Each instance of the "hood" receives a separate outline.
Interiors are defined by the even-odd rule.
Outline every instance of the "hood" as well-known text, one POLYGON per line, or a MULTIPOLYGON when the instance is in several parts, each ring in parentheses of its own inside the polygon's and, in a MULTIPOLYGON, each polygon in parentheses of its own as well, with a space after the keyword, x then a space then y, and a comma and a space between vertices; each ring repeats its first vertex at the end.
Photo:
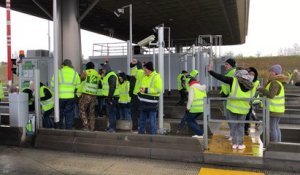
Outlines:
POLYGON ((105 64, 103 65, 102 66, 103 70, 105 70, 106 74, 110 72, 111 72, 111 68, 109 64, 105 64))
POLYGON ((288 76, 287 76, 283 74, 278 74, 280 75, 274 75, 276 76, 269 77, 269 81, 276 80, 281 82, 282 83, 287 83, 289 80, 288 76))
POLYGON ((196 77, 197 76, 199 72, 198 71, 194 69, 194 70, 191 71, 190 74, 191 77, 196 77))
POLYGON ((193 87, 203 91, 206 91, 206 85, 201 85, 198 83, 192 85, 189 87, 193 87))

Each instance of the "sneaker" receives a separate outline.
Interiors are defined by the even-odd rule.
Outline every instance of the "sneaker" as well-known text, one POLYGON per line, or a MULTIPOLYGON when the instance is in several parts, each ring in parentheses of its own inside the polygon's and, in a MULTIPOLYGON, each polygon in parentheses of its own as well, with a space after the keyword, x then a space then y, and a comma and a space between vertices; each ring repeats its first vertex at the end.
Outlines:
POLYGON ((134 134, 138 134, 138 130, 131 130, 131 133, 134 134))
POLYGON ((193 138, 202 139, 203 139, 203 135, 196 135, 192 136, 193 138))
POLYGON ((110 128, 106 130, 106 132, 113 133, 115 133, 115 130, 111 128, 110 128))
POLYGON ((241 150, 245 149, 246 147, 244 144, 242 145, 238 145, 238 149, 241 150))
POLYGON ((232 149, 237 149, 238 147, 238 145, 237 144, 233 144, 232 147, 232 149))

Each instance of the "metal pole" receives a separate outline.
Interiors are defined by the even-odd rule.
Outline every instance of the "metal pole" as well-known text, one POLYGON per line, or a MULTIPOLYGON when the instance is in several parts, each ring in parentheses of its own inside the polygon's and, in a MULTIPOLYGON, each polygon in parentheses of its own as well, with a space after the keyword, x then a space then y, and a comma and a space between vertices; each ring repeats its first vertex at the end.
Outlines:
POLYGON ((130 52, 130 56, 128 60, 127 61, 127 72, 129 76, 130 74, 130 63, 132 59, 133 54, 132 53, 132 4, 129 5, 130 21, 130 27, 129 25, 130 29, 130 46, 129 44, 130 52))
POLYGON ((49 51, 48 55, 50 58, 51 53, 50 55, 51 44, 50 31, 50 22, 48 19, 48 51, 49 51))
POLYGON ((163 134, 164 131, 163 126, 163 102, 164 84, 164 27, 159 27, 158 30, 158 43, 159 49, 158 60, 158 64, 159 72, 163 81, 163 85, 162 92, 160 96, 159 103, 159 133, 162 134, 163 134))
POLYGON ((53 33, 54 39, 54 103, 55 101, 54 110, 55 108, 54 115, 54 122, 59 122, 59 102, 58 85, 58 69, 59 51, 59 44, 60 38, 59 34, 60 28, 59 22, 60 14, 60 10, 61 6, 59 4, 58 6, 58 1, 61 2, 58 0, 54 0, 53 3, 53 12, 54 30, 54 35, 53 33))
POLYGON ((184 57, 184 60, 185 70, 188 71, 187 56, 187 53, 184 57))
POLYGON ((195 69, 195 44, 193 44, 192 47, 192 70, 195 69))
POLYGON ((168 69, 169 67, 168 72, 168 90, 170 93, 171 89, 171 43, 170 45, 171 33, 170 35, 171 31, 171 29, 172 28, 168 27, 169 32, 168 33, 168 47, 169 51, 168 58, 168 69))
POLYGON ((204 98, 203 100, 204 100, 203 106, 204 105, 203 119, 204 135, 204 147, 207 151, 208 147, 208 115, 210 115, 210 104, 208 98, 204 98))
POLYGON ((153 56, 152 60, 154 68, 155 70, 156 66, 156 59, 155 52, 155 48, 153 48, 153 56))
POLYGON ((127 66, 126 70, 128 75, 130 75, 130 59, 131 61, 130 54, 130 49, 131 51, 130 47, 131 49, 130 44, 131 41, 129 39, 127 42, 127 66), (128 62, 129 60, 129 64, 128 66, 128 62))
MULTIPOLYGON (((35 113, 36 119, 35 126, 36 124, 36 129, 39 129, 40 127, 40 113, 41 115, 40 106, 40 98, 39 94, 40 84, 40 73, 39 69, 35 69, 34 76, 35 76, 34 81, 35 97, 35 113)), ((42 120, 41 121, 42 123, 42 120)))

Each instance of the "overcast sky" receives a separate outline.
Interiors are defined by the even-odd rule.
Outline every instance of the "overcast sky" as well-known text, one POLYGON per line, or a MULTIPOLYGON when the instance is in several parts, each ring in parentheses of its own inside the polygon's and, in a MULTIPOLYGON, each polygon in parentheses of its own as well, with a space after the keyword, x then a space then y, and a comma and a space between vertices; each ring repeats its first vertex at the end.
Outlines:
MULTIPOLYGON (((235 54, 242 54, 245 56, 254 56, 259 52, 263 55, 277 55, 280 48, 291 48, 296 43, 300 45, 300 21, 299 23, 300 15, 299 11, 300 5, 300 0, 250 0, 250 12, 248 30, 248 35, 246 38, 246 43, 238 46, 230 46, 222 47, 222 53, 232 52, 235 54)), ((13 11, 11 12, 12 38, 12 53, 18 53, 18 50, 41 49, 48 49, 48 21, 43 19, 13 11)), ((81 30, 82 44, 82 51, 85 59, 92 55, 92 47, 93 43, 99 43, 114 42, 118 41, 111 38, 99 35, 94 33, 81 30)), ((0 61, 7 61, 6 31, 6 12, 4 8, 0 8, 0 61)), ((52 22, 51 27, 50 35, 53 36, 52 27, 52 22)), ((52 45, 50 50, 53 50, 52 45)))

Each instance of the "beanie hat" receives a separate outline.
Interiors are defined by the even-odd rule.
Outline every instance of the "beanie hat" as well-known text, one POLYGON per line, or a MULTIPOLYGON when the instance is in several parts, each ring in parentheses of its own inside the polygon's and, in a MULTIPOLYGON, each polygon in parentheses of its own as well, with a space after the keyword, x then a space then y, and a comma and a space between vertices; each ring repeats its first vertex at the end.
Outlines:
POLYGON ((149 70, 152 71, 154 70, 153 65, 153 63, 151 62, 146 62, 148 63, 144 64, 144 67, 149 70))
POLYGON ((236 65, 236 61, 234 59, 230 58, 225 61, 226 62, 233 67, 237 66, 236 65))
POLYGON ((88 62, 86 65, 86 69, 94 69, 95 66, 93 62, 88 62))
POLYGON ((190 73, 190 76, 194 78, 195 77, 197 76, 199 72, 198 71, 194 69, 194 71, 193 69, 190 73))
POLYGON ((63 65, 66 66, 73 67, 72 64, 71 60, 67 59, 66 58, 63 62, 63 65))
POLYGON ((271 71, 275 73, 276 74, 281 74, 282 73, 282 69, 281 65, 277 64, 273 65, 272 65, 269 71, 271 71))
POLYGON ((184 74, 188 72, 186 70, 181 70, 183 71, 180 73, 184 74))

